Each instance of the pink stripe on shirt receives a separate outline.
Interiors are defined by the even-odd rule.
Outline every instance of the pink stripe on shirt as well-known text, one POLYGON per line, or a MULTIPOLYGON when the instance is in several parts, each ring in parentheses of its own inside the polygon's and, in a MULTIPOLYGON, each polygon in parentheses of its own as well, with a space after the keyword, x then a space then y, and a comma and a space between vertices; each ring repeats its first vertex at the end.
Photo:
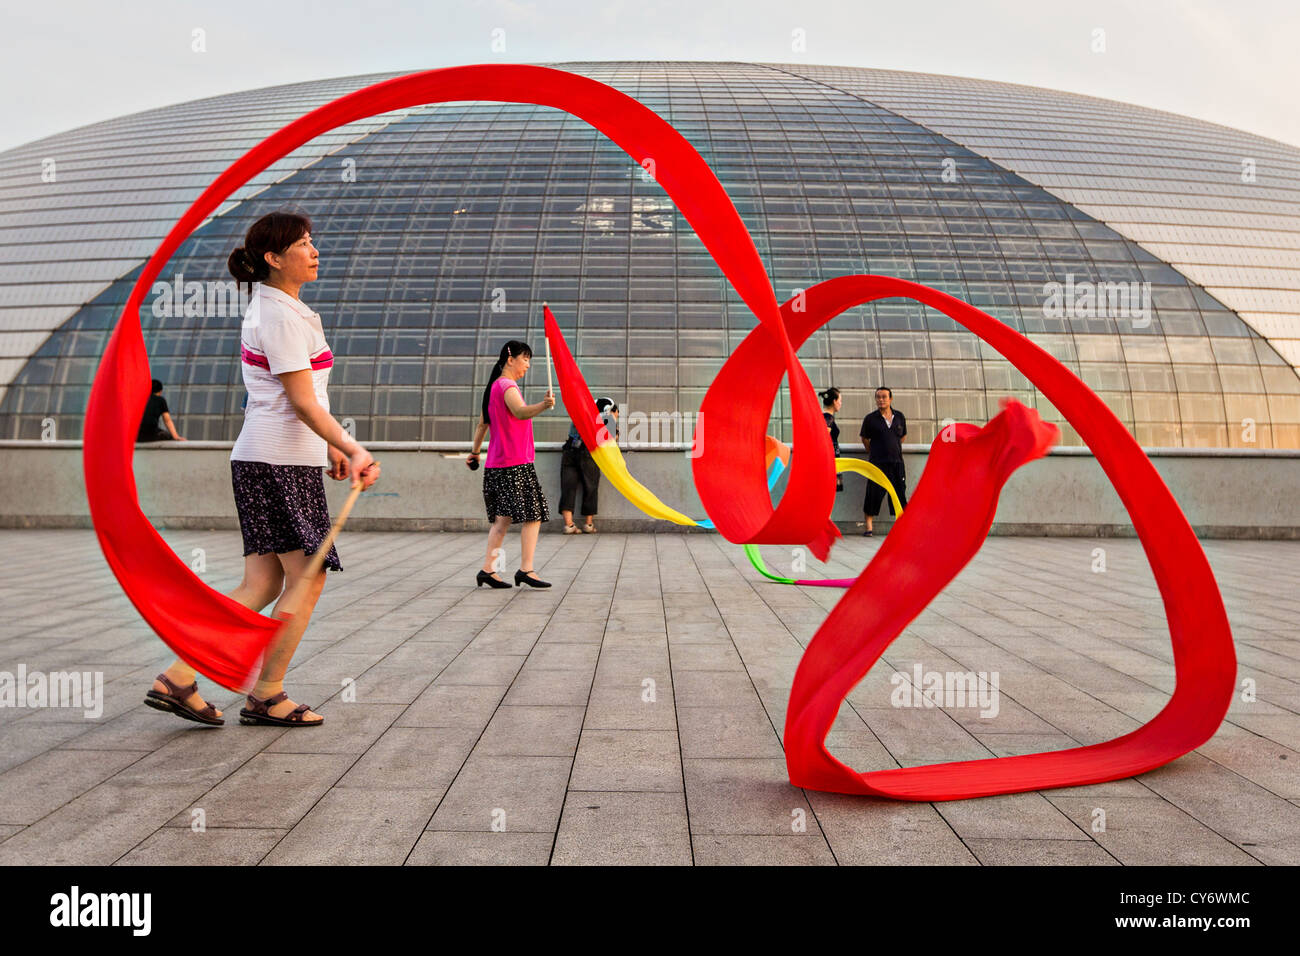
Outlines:
MULTIPOLYGON (((265 356, 248 348, 241 343, 241 357, 243 362, 252 365, 269 370, 269 362, 265 356)), ((333 367, 333 356, 331 350, 327 349, 309 359, 312 370, 317 371, 333 367)))
POLYGON ((241 358, 244 363, 270 370, 269 369, 269 363, 265 356, 251 350, 246 346, 241 344, 241 358))

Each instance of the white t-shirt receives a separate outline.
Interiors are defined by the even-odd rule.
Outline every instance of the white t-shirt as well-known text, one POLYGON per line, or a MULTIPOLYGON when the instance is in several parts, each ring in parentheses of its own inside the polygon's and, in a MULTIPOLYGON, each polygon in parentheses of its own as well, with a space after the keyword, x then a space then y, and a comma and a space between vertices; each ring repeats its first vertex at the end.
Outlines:
POLYGON ((328 412, 327 384, 334 359, 324 336, 320 316, 301 301, 280 290, 258 282, 243 321, 241 333, 242 376, 248 395, 244 423, 231 454, 231 460, 290 465, 328 466, 327 443, 297 417, 277 374, 310 368, 317 402, 328 412))

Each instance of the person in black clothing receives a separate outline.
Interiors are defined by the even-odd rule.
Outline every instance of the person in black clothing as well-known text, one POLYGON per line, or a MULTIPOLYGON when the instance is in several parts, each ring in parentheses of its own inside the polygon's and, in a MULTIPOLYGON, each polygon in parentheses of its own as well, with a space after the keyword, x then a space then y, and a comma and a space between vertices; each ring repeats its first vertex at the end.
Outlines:
POLYGON ((187 440, 178 434, 169 412, 168 404, 162 396, 163 384, 159 379, 153 379, 151 385, 151 395, 147 402, 138 433, 137 442, 149 442, 170 440, 183 441, 187 440))
MULTIPOLYGON (((578 488, 582 490, 582 513, 586 520, 582 530, 589 534, 597 532, 592 521, 598 511, 598 495, 600 472, 592 457, 590 450, 586 448, 575 426, 571 424, 568 437, 563 446, 561 468, 561 495, 558 509, 565 522, 564 534, 579 533, 579 528, 573 521, 573 512, 578 488)), ((596 400, 596 409, 600 419, 599 427, 604 426, 612 438, 617 436, 618 409, 612 399, 603 397, 596 400)))
MULTIPOLYGON (((906 508, 905 476, 901 445, 907 433, 905 416, 892 408, 892 390, 883 386, 875 391, 877 410, 864 417, 860 434, 869 462, 877 466, 891 482, 902 506, 906 508)), ((868 482, 864 502, 865 536, 873 536, 873 520, 887 496, 885 489, 873 482, 868 482)), ((892 499, 889 510, 894 513, 892 499)))
MULTIPOLYGON (((842 398, 839 390, 833 386, 819 393, 823 406, 823 416, 829 431, 832 444, 834 457, 841 457, 840 447, 838 443, 839 429, 834 417, 835 412, 839 411, 842 406, 842 398)), ((843 479, 837 472, 836 479, 836 492, 843 490, 843 479)))

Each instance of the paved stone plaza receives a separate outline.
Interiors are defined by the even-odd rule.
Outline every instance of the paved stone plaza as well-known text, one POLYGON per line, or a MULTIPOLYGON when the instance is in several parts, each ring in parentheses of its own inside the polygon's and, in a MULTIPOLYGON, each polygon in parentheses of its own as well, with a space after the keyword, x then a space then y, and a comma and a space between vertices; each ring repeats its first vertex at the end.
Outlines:
MULTIPOLYGON (((0 587, 0 672, 102 671, 104 711, 96 720, 68 708, 0 708, 0 864, 605 863, 724 864, 1297 864, 1300 852, 1300 542, 1206 541, 1233 623, 1241 680, 1254 681, 1254 700, 1239 692, 1220 731, 1199 750, 1140 778, 1090 787, 933 804, 902 803, 797 790, 787 783, 780 736, 789 687, 803 648, 842 591, 768 583, 750 568, 740 548, 706 534, 542 536, 537 570, 556 585, 550 591, 474 589, 486 534, 353 532, 339 543, 345 572, 331 577, 285 686, 297 700, 315 705, 328 722, 310 731, 239 725, 239 698, 202 679, 199 687, 226 712, 227 726, 209 729, 146 708, 141 698, 171 656, 121 593, 89 530, 0 530, 7 561, 0 587)), ((902 636, 842 706, 830 750, 859 770, 1025 753, 1097 742, 1132 731, 1164 706, 1174 681, 1162 605, 1137 540, 996 538, 902 636), (891 706, 892 673, 911 674, 922 671, 998 673, 998 710, 891 706)), ((234 587, 242 565, 238 532, 165 531, 164 536, 188 564, 204 554, 204 580, 222 591, 234 587)), ((807 576, 854 574, 882 540, 849 537, 825 569, 810 558, 807 576)), ((763 552, 775 573, 790 574, 791 550, 769 547, 763 552)), ((517 567, 518 538, 511 534, 509 569, 517 567)))

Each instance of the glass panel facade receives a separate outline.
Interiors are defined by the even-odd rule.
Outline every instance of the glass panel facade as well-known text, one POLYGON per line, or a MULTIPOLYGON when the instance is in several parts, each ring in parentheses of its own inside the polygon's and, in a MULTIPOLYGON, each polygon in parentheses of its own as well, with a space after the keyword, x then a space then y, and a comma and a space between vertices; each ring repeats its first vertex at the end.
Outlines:
MULTIPOLYGON (((238 337, 241 309, 225 271, 225 258, 257 216, 290 205, 310 214, 321 255, 320 280, 303 288, 302 297, 321 314, 336 359, 330 398, 336 416, 353 419, 361 440, 468 440, 490 366, 505 339, 524 338, 538 351, 524 392, 539 398, 545 383, 540 303, 548 301, 594 391, 648 413, 694 412, 713 373, 756 323, 687 224, 643 169, 584 123, 551 109, 511 104, 461 103, 418 108, 313 140, 252 198, 231 205, 195 232, 174 255, 140 314, 151 362, 186 437, 232 440, 242 422, 238 337)), ((876 102, 849 82, 858 71, 791 71, 753 64, 563 64, 618 88, 662 114, 702 153, 737 206, 782 299, 836 275, 857 272, 897 275, 948 291, 1026 334, 1088 383, 1145 445, 1295 445, 1300 435, 1300 377, 1232 308, 1135 241, 1015 172, 876 102)), ((100 353, 142 260, 188 201, 251 141, 314 105, 379 76, 267 91, 267 108, 192 105, 196 152, 156 158, 167 110, 120 121, 107 148, 78 131, 87 157, 122 151, 120 171, 81 169, 56 203, 16 173, 0 181, 0 238, 16 253, 0 255, 0 330, 41 332, 0 402, 0 438, 39 438, 44 418, 56 419, 59 438, 79 438, 85 399, 100 353), (29 252, 42 230, 65 259, 29 252), (129 203, 105 219, 99 203, 129 203)), ((944 418, 983 421, 1010 395, 1060 419, 1017 370, 944 315, 905 300, 885 300, 849 310, 817 332, 800 351, 816 387, 835 385, 845 393, 841 427, 852 432, 879 384, 888 384, 910 423, 909 441, 931 441, 944 418)), ((568 423, 557 414, 534 421, 537 440, 561 441, 568 423)), ((40 143, 0 156, 0 172, 39 160, 40 143)), ((772 429, 789 438, 787 398, 774 411, 772 429)), ((968 107, 957 118, 977 128, 982 119, 968 107)))
MULTIPOLYGON (((885 107, 1022 176, 1144 247, 1149 259, 1160 259, 1203 287, 1195 293, 1202 308, 1214 302, 1235 311, 1247 326, 1269 339, 1293 367, 1300 366, 1300 154, 1285 143, 1189 118, 1089 97, 1011 84, 875 70, 784 66, 786 70, 885 107)), ((1088 247, 1093 260, 1128 257, 1118 245, 1107 251, 1094 242, 1088 247)))

